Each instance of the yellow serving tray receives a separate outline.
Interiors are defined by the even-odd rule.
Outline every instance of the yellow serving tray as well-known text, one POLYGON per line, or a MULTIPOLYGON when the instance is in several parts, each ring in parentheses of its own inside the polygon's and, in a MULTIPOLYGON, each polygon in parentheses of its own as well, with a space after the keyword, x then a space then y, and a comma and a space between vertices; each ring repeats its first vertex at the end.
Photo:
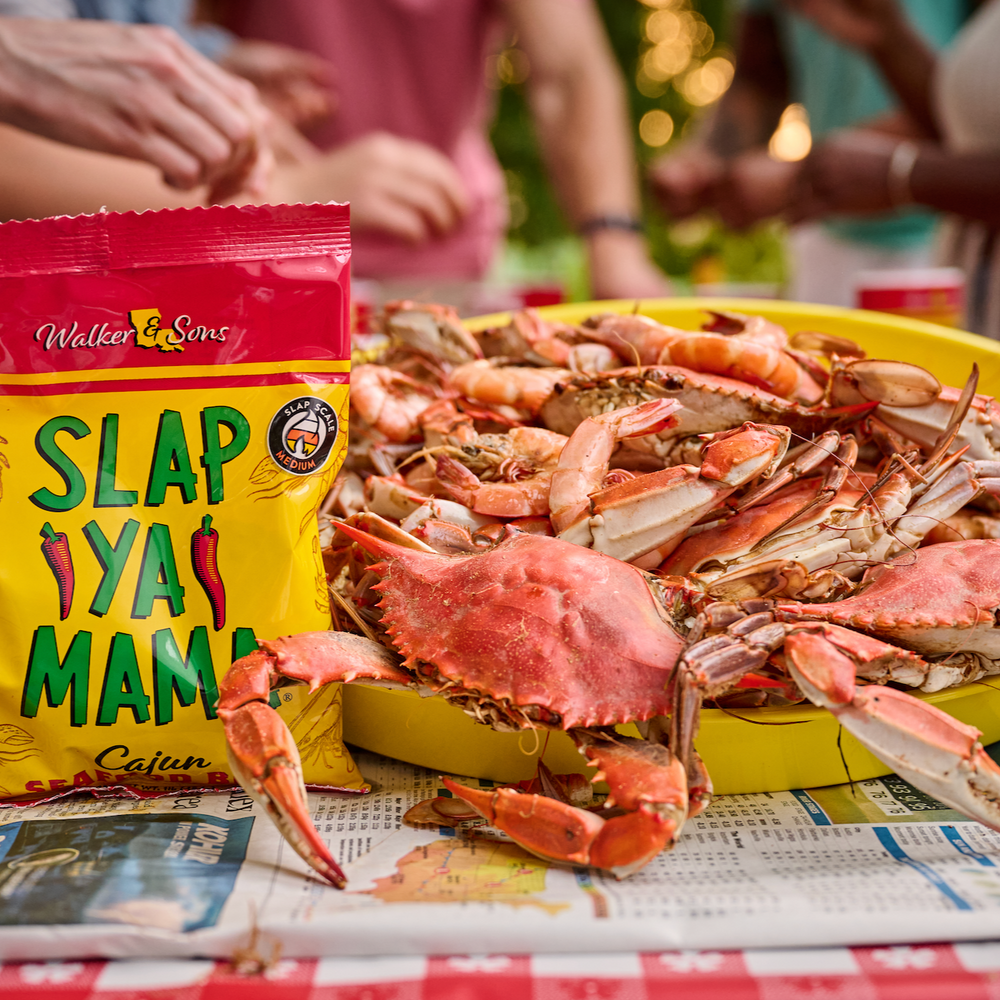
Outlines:
MULTIPOLYGON (((553 771, 591 773, 566 733, 535 731, 503 735, 475 722, 442 699, 355 685, 344 685, 344 738, 356 746, 444 772, 510 782, 532 777, 539 754, 553 771)), ((891 771, 840 727, 829 713, 811 706, 772 709, 704 710, 696 745, 707 766, 719 795, 820 786, 881 776, 891 771)), ((649 300, 638 303, 638 311, 675 327, 699 329, 706 309, 761 314, 793 331, 813 330, 854 339, 872 356, 905 360, 928 368, 947 384, 962 386, 974 361, 981 367, 980 392, 1000 395, 1000 343, 928 323, 872 312, 767 300, 705 298, 649 300)), ((1000 682, 999 678, 920 697, 983 731, 983 743, 1000 740, 1000 682)), ((576 323, 596 312, 632 312, 637 306, 632 300, 546 307, 539 311, 549 319, 576 323)), ((506 314, 471 319, 467 325, 474 330, 507 322, 506 314)), ((635 734, 634 727, 621 727, 622 732, 635 734)))

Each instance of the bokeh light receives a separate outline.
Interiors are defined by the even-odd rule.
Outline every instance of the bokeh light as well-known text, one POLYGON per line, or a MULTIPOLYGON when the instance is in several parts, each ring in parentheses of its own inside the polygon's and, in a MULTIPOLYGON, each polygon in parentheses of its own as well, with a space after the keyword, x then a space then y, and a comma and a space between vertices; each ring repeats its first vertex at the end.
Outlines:
POLYGON ((690 63, 693 52, 691 41, 686 38, 678 38, 671 42, 660 43, 649 49, 643 54, 642 67, 645 76, 655 81, 666 81, 685 70, 690 63))
POLYGON ((645 19, 643 27, 644 47, 641 53, 636 78, 636 86, 645 97, 660 97, 665 91, 665 84, 688 69, 693 59, 711 51, 715 41, 713 30, 700 14, 687 8, 684 0, 678 0, 669 4, 658 5, 645 19))
POLYGON ((653 109, 642 116, 639 125, 639 134, 642 141, 647 145, 654 148, 665 145, 670 139, 674 131, 674 123, 672 118, 666 111, 659 109, 653 109))
POLYGON ((806 158, 813 143, 806 110, 801 104, 791 104, 783 112, 777 128, 770 138, 768 149, 770 155, 775 159, 787 162, 793 162, 806 158))
POLYGON ((644 29, 646 38, 654 44, 671 42, 678 38, 684 30, 688 30, 687 21, 691 13, 687 11, 680 12, 668 9, 661 9, 650 14, 645 21, 644 29))
POLYGON ((717 56, 691 69, 676 86, 688 102, 699 107, 708 105, 719 99, 730 86, 734 73, 734 65, 728 58, 717 56))

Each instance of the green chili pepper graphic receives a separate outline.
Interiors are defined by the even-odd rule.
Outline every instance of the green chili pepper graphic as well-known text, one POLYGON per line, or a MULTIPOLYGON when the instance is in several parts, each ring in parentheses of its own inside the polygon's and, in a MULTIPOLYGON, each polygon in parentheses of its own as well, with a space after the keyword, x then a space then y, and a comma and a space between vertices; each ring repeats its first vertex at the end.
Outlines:
POLYGON ((211 527, 212 517, 206 514, 202 521, 202 526, 193 533, 191 541, 191 554, 192 566, 196 577, 206 593, 213 611, 213 624, 216 631, 221 630, 225 623, 225 588, 218 569, 217 552, 219 536, 217 531, 211 527))
POLYGON ((65 620, 69 615, 72 603, 74 588, 74 573, 67 534, 55 531, 47 521, 43 526, 40 534, 44 539, 40 549, 54 576, 58 585, 60 609, 60 620, 65 620))

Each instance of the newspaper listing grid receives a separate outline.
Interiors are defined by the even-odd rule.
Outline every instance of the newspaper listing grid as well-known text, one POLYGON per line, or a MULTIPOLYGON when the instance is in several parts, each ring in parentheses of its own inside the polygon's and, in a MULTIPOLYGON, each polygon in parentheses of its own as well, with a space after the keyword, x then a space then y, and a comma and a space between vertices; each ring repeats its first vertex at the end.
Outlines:
POLYGON ((314 876, 282 840, 262 810, 240 790, 137 801, 65 799, 42 806, 0 809, 0 899, 17 921, 0 922, 0 959, 23 960, 82 957, 227 957, 247 942, 252 926, 288 957, 378 954, 523 953, 881 944, 1000 938, 1000 835, 964 818, 894 776, 829 788, 722 797, 687 825, 677 846, 622 882, 596 871, 555 865, 530 855, 497 831, 414 830, 401 821, 408 807, 441 791, 438 774, 366 753, 359 760, 374 789, 369 796, 312 795, 313 820, 348 874, 348 890, 338 892, 314 876))

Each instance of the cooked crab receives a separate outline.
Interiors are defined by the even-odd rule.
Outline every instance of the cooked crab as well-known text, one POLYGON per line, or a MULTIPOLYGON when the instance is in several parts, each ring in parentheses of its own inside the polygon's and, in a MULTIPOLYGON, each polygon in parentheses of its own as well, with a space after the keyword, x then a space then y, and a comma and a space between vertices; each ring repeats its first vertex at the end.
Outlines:
MULTIPOLYGON (((375 561, 384 633, 394 648, 345 632, 312 633, 260 643, 260 650, 236 662, 222 683, 219 714, 225 723, 234 772, 246 789, 263 803, 298 853, 334 885, 343 886, 344 875, 309 819, 294 740, 268 701, 271 688, 305 682, 313 689, 333 681, 400 685, 442 695, 483 722, 501 729, 566 729, 612 790, 604 809, 595 813, 554 798, 505 789, 482 792, 446 781, 448 789, 527 849, 558 862, 600 867, 624 878, 674 843, 686 818, 709 802, 712 786, 692 747, 700 704, 764 663, 785 640, 792 676, 809 698, 839 713, 862 712, 871 721, 864 735, 872 751, 916 784, 999 829, 1000 770, 981 753, 974 731, 908 696, 854 694, 855 660, 845 660, 843 649, 861 649, 856 660, 871 669, 893 657, 906 668, 884 670, 878 679, 906 680, 930 675, 917 656, 834 624, 782 623, 811 614, 835 618, 850 600, 826 606, 779 606, 777 612, 738 617, 725 635, 701 639, 685 654, 692 596, 613 558, 557 539, 508 530, 494 546, 477 554, 449 557, 418 547, 407 548, 344 524, 340 528, 375 561), (612 727, 628 721, 648 722, 651 741, 625 740, 612 727), (933 757, 930 780, 899 763, 933 757), (811 635, 808 665, 795 650, 811 635)), ((995 568, 1000 542, 961 542, 962 576, 979 586, 973 629, 947 628, 941 622, 959 621, 970 596, 938 578, 931 583, 940 601, 954 606, 934 608, 934 620, 922 632, 966 649, 971 658, 995 657, 994 615, 1000 604, 1000 574, 995 568), (970 575, 966 564, 974 557, 982 570, 970 575)), ((892 616, 898 594, 887 597, 883 616, 892 616)), ((952 546, 922 549, 917 560, 952 546)), ((926 582, 929 575, 923 565, 915 575, 926 582)), ((902 560, 890 572, 907 572, 902 560)))

